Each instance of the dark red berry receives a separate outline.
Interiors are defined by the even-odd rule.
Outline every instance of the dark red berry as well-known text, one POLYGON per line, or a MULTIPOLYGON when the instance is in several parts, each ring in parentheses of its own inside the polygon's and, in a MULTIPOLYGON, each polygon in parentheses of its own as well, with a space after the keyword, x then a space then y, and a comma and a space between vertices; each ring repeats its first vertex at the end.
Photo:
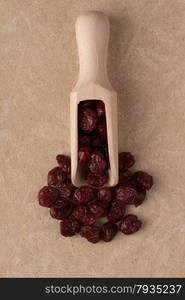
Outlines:
POLYGON ((93 213, 91 213, 89 208, 83 205, 80 205, 76 207, 73 212, 73 216, 81 223, 83 224, 90 225, 94 224, 96 220, 95 218, 96 217, 91 214, 93 213))
POLYGON ((70 157, 67 157, 69 156, 59 154, 59 155, 56 156, 57 163, 58 163, 64 173, 70 174, 71 172, 71 161, 70 157))
POLYGON ((45 186, 39 191, 38 196, 39 203, 41 206, 48 207, 52 206, 56 201, 59 195, 59 194, 58 190, 53 187, 49 186, 45 186))
POLYGON ((100 174, 94 174, 90 172, 89 172, 86 178, 87 183, 90 185, 97 187, 101 187, 106 183, 107 179, 108 175, 107 177, 107 172, 103 172, 100 174))
POLYGON ((47 181, 48 181, 48 185, 58 187, 62 186, 61 185, 65 180, 67 176, 67 175, 68 174, 63 172, 61 167, 57 167, 53 168, 53 169, 49 171, 47 181))
POLYGON ((123 153, 119 153, 119 169, 122 171, 126 170, 130 168, 134 165, 135 161, 135 159, 133 155, 129 152, 121 152, 123 153))
POLYGON ((153 177, 145 172, 141 171, 138 171, 134 173, 133 178, 134 182, 142 187, 147 190, 151 189, 151 188, 153 185, 153 177))
POLYGON ((107 215, 108 220, 111 222, 115 223, 121 220, 125 213, 125 205, 124 207, 120 207, 117 202, 113 201, 115 202, 112 202, 111 206, 107 215))
POLYGON ((87 134, 80 133, 78 138, 78 142, 80 146, 89 146, 91 142, 91 140, 90 136, 86 135, 87 134))
POLYGON ((138 231, 140 228, 142 224, 143 223, 139 220, 138 220, 137 216, 133 215, 128 215, 124 217, 122 221, 121 221, 119 225, 119 229, 122 233, 127 234, 132 234, 138 231))
POLYGON ((63 236, 68 237, 70 237, 74 235, 80 231, 81 226, 80 224, 75 218, 71 217, 70 218, 62 220, 60 223, 60 232, 63 236))
POLYGON ((98 199, 104 203, 108 203, 111 202, 112 198, 112 193, 111 188, 107 187, 105 187, 101 188, 98 192, 98 199))
POLYGON ((120 171, 119 174, 119 184, 123 184, 128 183, 130 182, 132 177, 132 173, 128 170, 124 170, 126 171, 120 171))
POLYGON ((86 186, 82 186, 82 187, 76 189, 73 197, 75 201, 79 204, 85 204, 90 201, 94 200, 96 196, 96 192, 95 190, 91 188, 86 186))
POLYGON ((98 125, 98 129, 101 136, 105 138, 107 137, 107 132, 106 119, 104 119, 100 121, 98 125))
POLYGON ((121 207, 126 205, 127 204, 135 204, 138 194, 135 188, 130 184, 125 184, 116 188, 115 195, 115 199, 119 205, 121 207))
POLYGON ((83 146, 81 147, 80 148, 78 154, 79 160, 79 164, 81 165, 85 165, 89 163, 91 155, 91 148, 88 146, 83 146))
POLYGON ((96 201, 94 202, 89 204, 89 208, 94 217, 97 219, 104 216, 105 212, 105 211, 104 207, 100 201, 96 201))
POLYGON ((146 190, 141 187, 137 186, 139 187, 136 186, 136 188, 138 195, 134 204, 135 204, 136 207, 142 204, 145 199, 146 195, 146 190))
POLYGON ((100 137, 97 133, 95 134, 91 137, 91 143, 93 147, 101 147, 106 144, 106 140, 101 136, 100 137))
POLYGON ((108 222, 104 224, 103 225, 101 228, 100 235, 101 239, 105 241, 106 242, 108 242, 112 240, 116 234, 118 230, 118 226, 115 224, 111 222, 108 222))
POLYGON ((106 167, 106 161, 104 155, 99 151, 95 151, 91 154, 90 165, 89 163, 89 168, 91 172, 92 173, 96 174, 100 174, 106 167))
POLYGON ((98 101, 96 108, 98 117, 102 117, 105 116, 105 105, 101 100, 99 103, 98 101))
POLYGON ((79 129, 83 130, 84 131, 89 132, 89 133, 96 129, 97 125, 97 121, 98 121, 96 112, 94 110, 87 108, 85 108, 80 111, 79 112, 79 129))
POLYGON ((50 214, 53 218, 58 219, 62 219, 67 218, 72 214, 74 205, 66 199, 59 199, 50 209, 50 214))
POLYGON ((100 239, 100 230, 98 226, 94 225, 85 225, 87 226, 83 226, 80 231, 81 236, 86 238, 89 242, 93 243, 97 243, 100 239))
POLYGON ((70 182, 72 181, 69 181, 62 183, 59 189, 60 195, 63 198, 68 198, 72 197, 73 193, 75 189, 75 186, 70 182))

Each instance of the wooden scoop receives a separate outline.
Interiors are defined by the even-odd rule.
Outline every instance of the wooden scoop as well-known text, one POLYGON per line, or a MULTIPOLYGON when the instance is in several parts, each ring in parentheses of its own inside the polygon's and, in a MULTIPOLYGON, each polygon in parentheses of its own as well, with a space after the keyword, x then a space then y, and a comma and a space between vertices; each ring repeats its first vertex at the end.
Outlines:
POLYGON ((83 169, 78 163, 78 105, 80 101, 92 99, 92 100, 97 99, 103 101, 105 105, 107 127, 108 149, 110 165, 110 168, 108 172, 109 176, 108 180, 105 186, 115 186, 118 182, 118 154, 117 109, 117 94, 110 84, 107 72, 107 62, 108 46, 110 30, 110 24, 107 16, 101 12, 91 11, 81 15, 77 19, 75 27, 76 31, 76 35, 79 57, 79 76, 76 84, 70 95, 70 103, 71 147, 71 178, 74 185, 78 187, 87 184, 84 178, 83 169))

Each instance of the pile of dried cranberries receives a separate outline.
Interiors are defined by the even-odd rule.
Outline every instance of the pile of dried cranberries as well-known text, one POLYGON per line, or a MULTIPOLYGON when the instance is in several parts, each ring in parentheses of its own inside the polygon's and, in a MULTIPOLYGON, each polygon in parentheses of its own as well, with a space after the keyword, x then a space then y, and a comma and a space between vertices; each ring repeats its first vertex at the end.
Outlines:
POLYGON ((78 233, 90 242, 95 243, 101 240, 108 242, 112 240, 118 231, 128 235, 137 232, 143 223, 136 216, 131 214, 125 215, 127 205, 131 205, 138 206, 142 204, 146 196, 146 191, 152 187, 154 178, 145 172, 139 171, 132 173, 129 169, 135 164, 135 157, 129 152, 123 152, 119 154, 119 184, 115 187, 102 187, 107 180, 109 164, 108 153, 105 108, 103 102, 96 100, 92 101, 88 100, 80 103, 79 108, 79 118, 78 122, 79 126, 78 132, 79 156, 79 164, 84 167, 87 173, 86 178, 87 183, 92 186, 84 186, 77 188, 73 185, 70 179, 71 167, 70 157, 59 154, 56 158, 58 166, 49 171, 47 181, 48 185, 43 187, 39 192, 38 197, 40 206, 49 207, 51 217, 60 220, 60 231, 63 236, 70 237, 78 233), (100 225, 99 218, 107 218, 104 224, 100 225))

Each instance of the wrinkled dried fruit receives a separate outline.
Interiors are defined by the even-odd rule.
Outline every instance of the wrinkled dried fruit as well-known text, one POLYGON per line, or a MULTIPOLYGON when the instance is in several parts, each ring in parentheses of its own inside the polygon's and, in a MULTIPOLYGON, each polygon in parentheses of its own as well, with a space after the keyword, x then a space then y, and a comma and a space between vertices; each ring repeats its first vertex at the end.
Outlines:
POLYGON ((101 239, 105 241, 106 242, 108 242, 112 240, 116 234, 118 230, 118 226, 115 224, 111 222, 106 222, 108 223, 103 224, 101 228, 100 235, 101 239))
POLYGON ((93 216, 88 207, 83 205, 80 205, 76 207, 73 212, 73 216, 81 223, 83 224, 90 225, 94 224, 96 220, 95 217, 96 216, 93 216))
POLYGON ((75 186, 71 183, 72 182, 68 180, 67 182, 62 183, 59 189, 60 195, 63 198, 68 198, 72 197, 73 193, 75 189, 75 186))
POLYGON ((57 167, 53 168, 53 169, 49 171, 47 179, 48 183, 48 185, 58 187, 60 187, 65 180, 67 176, 67 175, 68 174, 63 172, 61 167, 57 167))
POLYGON ((105 138, 107 137, 107 132, 106 119, 102 119, 99 123, 98 125, 98 129, 101 136, 105 138))
POLYGON ((129 152, 121 152, 123 153, 119 153, 119 169, 122 171, 126 170, 130 168, 134 165, 135 161, 135 159, 133 155, 129 152))
POLYGON ((90 185, 97 187, 101 187, 105 184, 107 180, 107 176, 108 176, 106 172, 104 172, 100 174, 94 174, 90 172, 89 172, 86 178, 87 183, 90 185))
POLYGON ((43 186, 45 187, 41 188, 38 194, 38 198, 39 202, 40 205, 45 207, 49 207, 51 206, 56 202, 59 195, 59 194, 58 190, 53 187, 49 186, 43 186))
POLYGON ((79 204, 85 204, 90 201, 94 200, 96 196, 96 191, 90 187, 84 186, 81 187, 76 189, 73 197, 75 201, 79 204))
POLYGON ((90 136, 82 133, 80 133, 78 137, 78 142, 80 146, 89 146, 91 142, 91 140, 90 136))
POLYGON ((106 162, 105 158, 101 152, 99 151, 94 151, 91 155, 90 161, 89 168, 91 172, 92 173, 96 174, 100 174, 106 167, 106 162))
POLYGON ((111 202, 112 198, 112 193, 111 188, 107 187, 102 187, 104 188, 99 189, 98 193, 97 197, 98 195, 98 199, 104 203, 108 203, 111 202))
POLYGON ((74 235, 80 231, 81 226, 80 224, 75 218, 71 217, 70 218, 62 220, 60 223, 60 232, 63 236, 68 237, 70 237, 74 235))
POLYGON ((67 157, 69 156, 59 154, 59 155, 56 156, 57 163, 58 163, 64 173, 70 174, 71 172, 71 161, 70 157, 67 157))
POLYGON ((119 174, 119 184, 123 184, 128 183, 130 182, 132 177, 132 173, 128 170, 124 170, 126 171, 120 171, 119 174))
POLYGON ((86 132, 90 132, 89 133, 96 129, 98 120, 96 112, 93 110, 88 108, 84 108, 80 111, 79 112, 79 129, 80 129, 86 132))
POLYGON ((140 228, 142 224, 143 223, 139 220, 138 220, 137 216, 133 215, 128 215, 124 217, 122 221, 121 221, 119 225, 119 229, 122 233, 127 234, 132 234, 138 231, 140 228))
POLYGON ((88 146, 83 146, 81 147, 80 148, 78 154, 79 160, 79 164, 81 165, 85 165, 89 163, 91 155, 91 148, 88 146))
POLYGON ((105 116, 105 104, 101 101, 100 100, 97 104, 96 109, 98 117, 102 117, 105 116))
POLYGON ((89 204, 89 208, 94 217, 97 219, 104 216, 105 212, 105 210, 103 206, 100 201, 96 201, 94 202, 89 204))
POLYGON ((151 188, 153 185, 153 177, 147 173, 142 171, 138 171, 134 173, 133 178, 134 182, 138 185, 139 185, 145 189, 147 190, 151 189, 151 188))
POLYGON ((135 204, 136 207, 142 204, 145 199, 146 195, 146 190, 141 187, 137 186, 136 187, 136 188, 138 195, 134 204, 135 204))
POLYGON ((58 219, 62 219, 67 218, 71 215, 73 211, 74 205, 66 199, 62 199, 62 198, 58 200, 57 201, 50 209, 50 214, 53 218, 58 219))
POLYGON ((112 202, 111 206, 107 215, 108 220, 111 222, 116 223, 121 220, 125 213, 125 206, 122 207, 121 208, 115 200, 114 202, 112 202))
POLYGON ((85 225, 87 226, 83 226, 80 231, 81 236, 86 238, 89 242, 93 243, 97 243, 100 239, 100 230, 98 226, 94 225, 85 225))
POLYGON ((115 199, 119 205, 121 207, 126 205, 127 204, 135 204, 138 194, 135 188, 130 184, 126 184, 122 185, 117 188, 116 187, 115 195, 115 199))

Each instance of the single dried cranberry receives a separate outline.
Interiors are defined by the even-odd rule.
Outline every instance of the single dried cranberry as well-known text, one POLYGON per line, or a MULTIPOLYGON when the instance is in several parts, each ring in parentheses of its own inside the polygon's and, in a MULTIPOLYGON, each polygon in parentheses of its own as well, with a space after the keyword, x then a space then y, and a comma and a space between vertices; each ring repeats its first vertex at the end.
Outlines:
POLYGON ((120 171, 119 174, 119 184, 123 184, 128 183, 130 182, 132 177, 132 172, 131 174, 130 170, 126 170, 124 171, 120 171))
POLYGON ((130 168, 134 165, 135 161, 135 159, 133 155, 129 152, 121 152, 123 153, 119 153, 119 168, 121 171, 126 170, 130 168))
POLYGON ((113 201, 115 202, 112 202, 110 209, 107 215, 108 220, 111 222, 115 223, 121 220, 125 213, 125 206, 121 207, 119 206, 117 202, 113 201))
POLYGON ((94 217, 97 219, 104 216, 105 212, 105 210, 101 202, 100 201, 96 201, 94 202, 89 204, 89 208, 94 217))
POLYGON ((93 147, 101 147, 106 144, 106 140, 101 136, 100 137, 97 133, 95 134, 91 137, 91 143, 93 147))
POLYGON ((60 189, 59 187, 60 195, 63 198, 67 198, 72 197, 73 193, 75 189, 75 186, 71 183, 72 182, 68 180, 68 181, 65 182, 61 184, 60 189))
POLYGON ((135 188, 130 184, 124 184, 116 188, 115 195, 115 199, 119 205, 120 206, 122 207, 123 206, 126 204, 135 204, 138 194, 135 188))
POLYGON ((98 129, 101 136, 105 138, 107 137, 107 132, 106 119, 102 119, 99 123, 98 125, 98 129))
POLYGON ((53 186, 60 187, 61 185, 65 180, 67 176, 67 174, 63 172, 61 167, 57 167, 53 168, 53 169, 49 171, 47 181, 48 181, 48 185, 53 186))
POLYGON ((80 133, 78 138, 78 142, 80 146, 89 146, 91 142, 90 136, 89 136, 85 134, 80 133))
POLYGON ((99 103, 98 101, 96 108, 98 117, 102 117, 105 116, 105 105, 101 100, 99 103))
POLYGON ((104 203, 108 203, 111 202, 112 198, 112 193, 111 188, 107 187, 105 187, 101 188, 98 192, 98 199, 104 203))
POLYGON ((80 223, 90 225, 94 224, 96 220, 95 217, 96 216, 93 216, 88 207, 87 207, 83 205, 80 205, 76 207, 73 212, 73 215, 80 223))
POLYGON ((111 222, 106 222, 108 223, 103 224, 101 228, 100 235, 101 239, 105 241, 106 242, 108 242, 112 240, 116 234, 118 230, 118 226, 115 224, 111 222))
POLYGON ((79 163, 80 165, 84 165, 88 164, 89 160, 90 162, 91 152, 91 148, 88 146, 83 146, 81 147, 80 148, 78 154, 79 159, 79 163))
POLYGON ((138 193, 135 203, 134 203, 136 207, 142 204, 145 199, 146 195, 146 190, 143 188, 139 186, 136 186, 136 189, 138 193))
POLYGON ((96 191, 95 190, 91 188, 86 186, 82 186, 82 187, 76 189, 73 197, 76 202, 80 204, 84 204, 95 199, 96 195, 96 191))
POLYGON ((87 226, 83 226, 80 231, 81 236, 86 238, 89 242, 93 243, 97 243, 100 239, 100 230, 98 226, 94 225, 85 225, 87 226))
POLYGON ((98 174, 102 172, 106 167, 106 162, 105 158, 101 152, 99 151, 95 151, 91 154, 90 165, 89 163, 89 168, 91 172, 91 173, 98 174))
POLYGON ((97 121, 98 121, 96 112, 94 110, 87 108, 85 108, 80 111, 79 112, 79 128, 82 130, 90 133, 91 132, 95 129, 96 129, 97 125, 97 121))
POLYGON ((52 206, 56 201, 59 195, 59 194, 58 190, 53 187, 49 186, 45 186, 39 191, 38 196, 39 203, 41 206, 48 207, 52 206))
POLYGON ((62 219, 67 218, 71 215, 73 211, 74 205, 66 199, 62 199, 62 198, 58 200, 57 201, 50 209, 50 214, 53 218, 58 219, 62 219))
POLYGON ((56 156, 57 163, 58 163, 64 173, 70 174, 71 172, 71 161, 70 157, 67 157, 69 156, 59 154, 59 155, 56 156))
POLYGON ((119 225, 119 229, 122 233, 127 234, 132 234, 138 231, 140 228, 142 224, 143 223, 139 220, 138 220, 137 216, 133 215, 128 215, 124 217, 122 221, 121 221, 119 225))
POLYGON ((80 224, 75 218, 71 217, 70 218, 62 220, 60 223, 60 232, 63 236, 68 237, 70 237, 74 235, 80 231, 81 226, 80 224))
POLYGON ((88 184, 96 187, 101 187, 106 183, 107 179, 107 172, 103 172, 100 174, 94 174, 90 172, 89 172, 87 176, 86 175, 86 180, 88 184))
POLYGON ((151 189, 151 188, 153 185, 153 177, 145 172, 141 171, 138 171, 134 173, 133 178, 134 182, 142 187, 147 190, 151 189))

